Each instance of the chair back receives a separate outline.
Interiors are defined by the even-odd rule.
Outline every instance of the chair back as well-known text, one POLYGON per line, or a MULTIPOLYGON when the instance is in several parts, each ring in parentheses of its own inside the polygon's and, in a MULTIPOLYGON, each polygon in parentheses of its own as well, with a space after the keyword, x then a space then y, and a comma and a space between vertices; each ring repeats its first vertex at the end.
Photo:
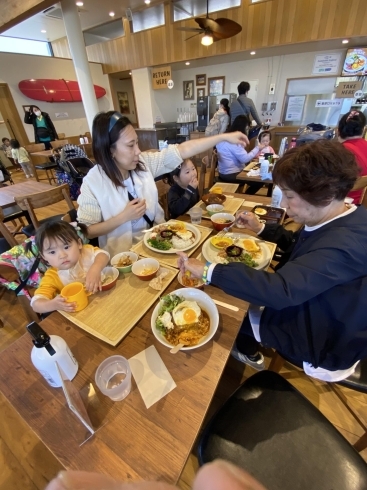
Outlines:
POLYGON ((61 140, 65 139, 65 135, 66 137, 65 133, 58 133, 58 136, 60 140, 61 140))
POLYGON ((27 151, 27 152, 31 154, 33 152, 45 151, 45 147, 44 143, 39 143, 37 144, 33 144, 25 145, 24 147, 27 151))
POLYGON ((171 217, 169 216, 168 201, 168 192, 170 188, 170 185, 164 180, 160 179, 162 180, 156 181, 156 185, 158 192, 158 199, 159 203, 163 209, 164 211, 165 219, 167 220, 171 217))
POLYGON ((0 206, 0 253, 2 253, 7 250, 8 250, 17 245, 18 245, 18 243, 6 226, 4 223, 4 214, 2 209, 0 206))
POLYGON ((51 141, 51 145, 53 149, 58 148, 65 145, 69 143, 69 140, 67 139, 62 139, 64 140, 58 139, 60 140, 51 141))
POLYGON ((208 184, 208 188, 210 189, 213 185, 215 181, 215 175, 218 163, 218 158, 217 151, 215 150, 213 150, 212 155, 208 184))
POLYGON ((78 157, 76 158, 72 158, 65 161, 63 167, 74 179, 82 178, 88 173, 90 169, 94 167, 94 163, 88 158, 78 157), (68 171, 66 168, 67 165, 68 171))
POLYGON ((63 201, 65 201, 69 210, 75 209, 74 205, 70 197, 69 186, 67 183, 49 190, 37 193, 15 197, 14 199, 21 209, 28 212, 31 218, 32 223, 35 229, 39 229, 39 222, 35 213, 35 210, 41 208, 63 201))
POLYGON ((361 204, 367 207, 367 198, 366 194, 367 186, 367 176, 361 176, 363 177, 358 178, 352 190, 352 191, 363 190, 363 191, 360 198, 358 203, 355 204, 361 204))
POLYGON ((92 143, 86 143, 82 145, 81 146, 81 147, 84 151, 88 158, 94 158, 92 147, 92 143))
POLYGON ((200 169, 199 178, 198 190, 200 198, 204 193, 205 185, 205 177, 207 170, 209 166, 209 158, 208 156, 204 156, 202 160, 200 169))

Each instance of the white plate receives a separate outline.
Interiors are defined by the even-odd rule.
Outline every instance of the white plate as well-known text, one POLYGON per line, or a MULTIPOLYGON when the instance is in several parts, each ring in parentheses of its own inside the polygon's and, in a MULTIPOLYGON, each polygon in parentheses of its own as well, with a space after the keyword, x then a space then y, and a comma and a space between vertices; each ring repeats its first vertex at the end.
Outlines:
MULTIPOLYGON (((355 69, 351 68, 349 68, 346 66, 349 59, 353 60, 351 59, 354 57, 348 57, 348 58, 345 62, 343 69, 343 71, 350 73, 356 73, 360 71, 363 71, 367 66, 367 60, 365 56, 357 54, 359 58, 364 58, 364 64, 359 67, 355 69)), ((353 63, 348 63, 351 64, 353 63)))
MULTIPOLYGON (((206 260, 212 263, 219 263, 217 257, 218 253, 222 251, 213 246, 210 241, 212 237, 204 242, 202 249, 202 254, 206 260)), ((268 247, 265 243, 258 243, 262 251, 262 257, 259 259, 254 259, 260 264, 254 269, 261 269, 267 266, 271 258, 271 253, 268 247)), ((234 239, 244 239, 249 238, 257 241, 257 238, 246 234, 238 233, 228 233, 225 235, 234 239)), ((239 242, 237 246, 242 246, 239 242)))
MULTIPOLYGON (((175 251, 185 251, 190 249, 199 243, 199 242, 201 238, 201 234, 199 230, 193 225, 188 223, 185 223, 186 229, 193 232, 195 236, 195 239, 193 243, 189 246, 185 248, 181 249, 176 249, 172 248, 168 250, 160 250, 153 247, 148 243, 148 239, 150 239, 151 235, 152 232, 146 232, 143 239, 144 243, 149 249, 158 253, 168 254, 172 254, 177 252, 175 251)), ((166 224, 175 222, 177 220, 172 220, 166 223, 166 224)), ((158 225, 154 228, 156 228, 160 225, 158 225)))
MULTIPOLYGON (((180 350, 190 350, 198 348, 207 343, 215 334, 218 328, 219 322, 219 315, 217 307, 209 295, 198 289, 194 288, 183 288, 171 292, 170 294, 175 294, 182 297, 186 300, 191 300, 196 301, 201 308, 208 314, 210 321, 210 326, 209 331, 200 341, 197 345, 184 347, 180 350)), ((154 308, 151 319, 151 325, 152 331, 157 340, 169 348, 175 347, 167 341, 161 331, 156 328, 155 323, 158 316, 158 313, 160 302, 154 308)))

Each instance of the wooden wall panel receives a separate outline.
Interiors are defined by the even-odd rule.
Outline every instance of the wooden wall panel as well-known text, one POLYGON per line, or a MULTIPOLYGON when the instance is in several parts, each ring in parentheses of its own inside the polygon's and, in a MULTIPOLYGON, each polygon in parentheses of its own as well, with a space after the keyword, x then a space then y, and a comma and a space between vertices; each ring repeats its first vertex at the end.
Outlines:
POLYGON ((0 33, 2 33, 7 30, 30 17, 40 12, 53 5, 56 2, 53 0, 1 0, 0 33))
MULTIPOLYGON (((191 27, 196 24, 191 20, 174 23, 170 21, 171 17, 170 4, 165 4, 166 25, 131 35, 128 22, 124 20, 125 37, 87 47, 88 60, 102 63, 104 73, 110 73, 149 66, 157 66, 181 61, 273 46, 336 38, 366 35, 367 9, 363 8, 365 0, 274 0, 249 6, 248 0, 243 0, 241 6, 211 15, 215 17, 227 17, 243 25, 243 31, 233 38, 215 43, 211 46, 205 47, 200 44, 200 35, 188 41, 184 41, 192 34, 176 30, 176 27, 191 27)), ((66 52, 64 39, 52 43, 59 57, 66 52)))

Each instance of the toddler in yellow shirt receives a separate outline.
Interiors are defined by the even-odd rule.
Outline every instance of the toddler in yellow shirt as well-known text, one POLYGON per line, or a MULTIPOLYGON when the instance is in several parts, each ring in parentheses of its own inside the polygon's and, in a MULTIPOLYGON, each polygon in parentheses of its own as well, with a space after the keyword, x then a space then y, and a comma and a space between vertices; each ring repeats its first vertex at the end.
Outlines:
POLYGON ((82 282, 88 291, 95 292, 102 289, 101 271, 108 264, 110 256, 107 252, 91 245, 83 245, 82 241, 77 232, 84 227, 80 223, 76 227, 66 222, 59 221, 45 223, 37 230, 35 241, 42 259, 51 266, 41 280, 40 285, 31 301, 31 306, 36 313, 44 313, 59 310, 70 312, 75 311, 76 303, 68 303, 60 294, 63 287, 72 282, 82 282))

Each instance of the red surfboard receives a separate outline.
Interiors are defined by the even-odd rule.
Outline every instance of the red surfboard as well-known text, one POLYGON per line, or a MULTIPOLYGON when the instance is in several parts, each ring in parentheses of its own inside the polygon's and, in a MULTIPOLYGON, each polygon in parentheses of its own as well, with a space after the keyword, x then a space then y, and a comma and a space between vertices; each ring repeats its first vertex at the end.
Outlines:
MULTIPOLYGON (((82 99, 78 83, 77 81, 66 80, 62 79, 30 79, 20 81, 18 85, 19 88, 22 93, 29 98, 40 101, 49 102, 80 102, 82 99)), ((106 93, 106 91, 102 86, 94 85, 95 94, 97 98, 102 98, 106 93)))

